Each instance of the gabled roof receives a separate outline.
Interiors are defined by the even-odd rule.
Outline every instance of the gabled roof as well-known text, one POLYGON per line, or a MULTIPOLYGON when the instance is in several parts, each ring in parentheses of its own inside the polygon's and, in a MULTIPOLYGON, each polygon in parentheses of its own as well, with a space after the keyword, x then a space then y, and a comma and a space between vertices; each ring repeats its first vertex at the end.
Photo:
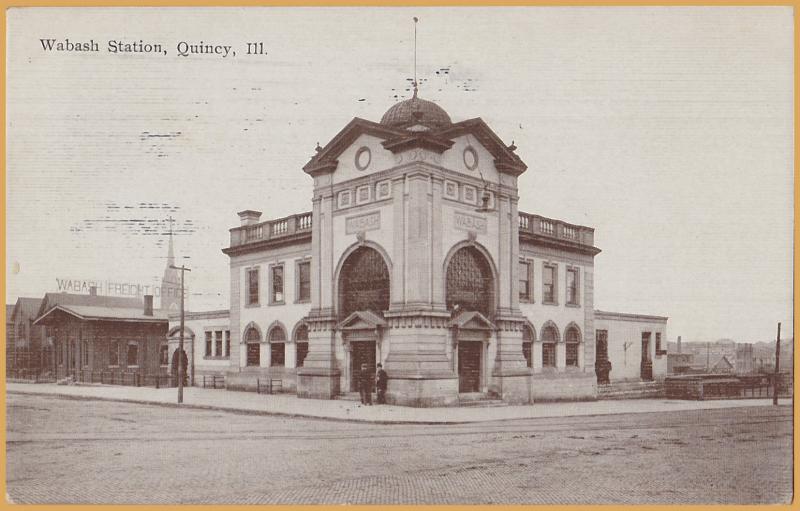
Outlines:
POLYGON ((713 364, 712 369, 731 369, 735 366, 728 360, 727 356, 723 355, 713 364))
POLYGON ((114 307, 83 305, 56 305, 37 318, 34 324, 42 324, 59 311, 82 320, 93 321, 126 321, 164 323, 168 323, 167 311, 161 310, 154 310, 152 316, 145 315, 142 307, 131 308, 127 307, 114 307))
POLYGON ((514 152, 514 147, 507 146, 488 126, 480 117, 463 121, 442 128, 423 131, 412 131, 393 128, 360 118, 354 118, 329 142, 316 153, 302 169, 311 176, 335 171, 338 164, 337 158, 362 134, 368 134, 384 140, 383 145, 390 151, 397 152, 418 146, 442 153, 452 145, 455 138, 468 134, 473 135, 495 158, 495 165, 499 171, 519 175, 527 169, 526 165, 514 152))
POLYGON ((38 314, 42 301, 40 298, 19 297, 13 308, 12 315, 15 321, 18 314, 22 314, 30 318, 35 318, 38 314))
POLYGON ((385 327, 387 323, 382 317, 370 311, 355 311, 337 325, 337 330, 372 330, 385 327))
POLYGON ((65 293, 46 293, 42 301, 36 316, 40 316, 57 305, 77 305, 107 307, 120 308, 132 308, 143 309, 143 300, 140 298, 97 295, 92 295, 65 293))
POLYGON ((461 311, 450 322, 450 326, 455 326, 460 329, 487 330, 495 330, 495 325, 479 312, 475 311, 461 311))

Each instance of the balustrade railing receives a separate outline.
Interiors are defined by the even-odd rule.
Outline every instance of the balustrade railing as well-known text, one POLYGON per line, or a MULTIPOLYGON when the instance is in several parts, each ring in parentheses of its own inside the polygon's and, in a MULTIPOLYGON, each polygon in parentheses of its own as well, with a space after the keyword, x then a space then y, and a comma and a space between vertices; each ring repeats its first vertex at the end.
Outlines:
POLYGON ((527 213, 519 212, 518 217, 519 231, 551 237, 560 238, 587 245, 593 245, 594 228, 570 224, 559 220, 551 219, 527 213))
POLYGON ((308 212, 279 219, 266 221, 256 224, 243 226, 231 229, 231 246, 235 246, 258 241, 267 240, 302 232, 309 232, 313 226, 313 214, 308 212))

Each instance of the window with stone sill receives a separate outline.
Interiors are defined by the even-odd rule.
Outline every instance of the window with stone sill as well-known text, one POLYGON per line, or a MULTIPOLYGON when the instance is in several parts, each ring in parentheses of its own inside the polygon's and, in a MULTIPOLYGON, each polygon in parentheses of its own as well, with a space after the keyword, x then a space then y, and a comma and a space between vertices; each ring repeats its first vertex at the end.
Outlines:
POLYGON ((542 338, 542 366, 556 368, 556 352, 557 334, 555 330, 552 326, 545 326, 541 332, 542 338))
POLYGON ((246 365, 258 367, 260 364, 260 340, 261 340, 259 332, 254 328, 249 328, 245 335, 246 349, 246 365))
POLYGON ((246 305, 251 306, 255 306, 259 304, 259 273, 258 268, 251 268, 247 270, 247 300, 246 305))
POLYGON ((223 358, 223 331, 215 331, 215 348, 214 355, 219 358, 223 358))
POLYGON ((138 367, 138 343, 134 341, 130 341, 128 344, 127 349, 126 365, 129 367, 138 367))
POLYGON ((169 366, 169 349, 167 344, 161 344, 159 350, 159 362, 161 366, 169 366))
POLYGON ((230 357, 230 331, 226 329, 225 334, 225 357, 228 358, 230 357))
POLYGON ((543 267, 543 292, 542 301, 546 304, 557 304, 557 265, 545 263, 543 267))
POLYGON ((270 332, 269 338, 270 346, 270 367, 281 367, 285 366, 285 349, 286 335, 284 329, 276 325, 270 332))
POLYGON ((519 264, 519 300, 522 302, 532 302, 532 289, 531 280, 532 282, 531 273, 531 263, 527 261, 521 261, 519 264))
POLYGON ((310 266, 310 262, 306 261, 297 263, 297 302, 306 302, 311 300, 311 285, 310 266))
POLYGON ((576 268, 568 268, 566 272, 566 289, 567 293, 566 302, 570 305, 579 305, 579 270, 576 268))
POLYGON ((270 304, 280 304, 284 303, 284 268, 282 264, 271 267, 271 283, 270 304))
POLYGON ((580 335, 578 330, 574 327, 570 327, 565 334, 566 338, 566 367, 579 367, 579 362, 578 349, 580 341, 580 335))

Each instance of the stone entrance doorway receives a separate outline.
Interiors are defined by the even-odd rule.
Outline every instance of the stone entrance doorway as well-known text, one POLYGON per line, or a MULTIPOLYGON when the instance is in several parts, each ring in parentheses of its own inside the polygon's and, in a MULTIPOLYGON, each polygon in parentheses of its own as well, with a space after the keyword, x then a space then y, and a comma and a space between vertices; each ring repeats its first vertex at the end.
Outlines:
POLYGON ((459 342, 458 347, 458 361, 459 393, 469 393, 480 392, 483 343, 475 340, 470 342, 459 342))
POLYGON ((365 341, 352 341, 351 346, 350 383, 350 391, 355 392, 359 392, 359 387, 361 368, 362 364, 367 364, 373 374, 376 372, 376 343, 374 340, 370 341, 365 341))

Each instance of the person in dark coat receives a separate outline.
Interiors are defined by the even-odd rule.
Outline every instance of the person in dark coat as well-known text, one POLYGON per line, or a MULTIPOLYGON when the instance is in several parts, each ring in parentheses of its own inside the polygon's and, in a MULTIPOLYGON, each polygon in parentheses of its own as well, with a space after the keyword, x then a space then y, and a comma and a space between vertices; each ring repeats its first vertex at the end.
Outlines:
POLYGON ((386 404, 385 395, 387 388, 388 376, 385 370, 383 369, 382 364, 378 363, 377 366, 376 384, 377 392, 377 404, 386 404))
POLYGON ((360 383, 359 387, 361 398, 361 403, 367 405, 372 405, 372 387, 374 376, 368 365, 369 364, 362 364, 360 374, 360 383))
POLYGON ((181 361, 183 381, 183 385, 186 386, 188 385, 188 358, 186 352, 176 349, 173 353, 171 367, 171 372, 177 387, 178 381, 178 358, 180 352, 181 356, 181 361))

